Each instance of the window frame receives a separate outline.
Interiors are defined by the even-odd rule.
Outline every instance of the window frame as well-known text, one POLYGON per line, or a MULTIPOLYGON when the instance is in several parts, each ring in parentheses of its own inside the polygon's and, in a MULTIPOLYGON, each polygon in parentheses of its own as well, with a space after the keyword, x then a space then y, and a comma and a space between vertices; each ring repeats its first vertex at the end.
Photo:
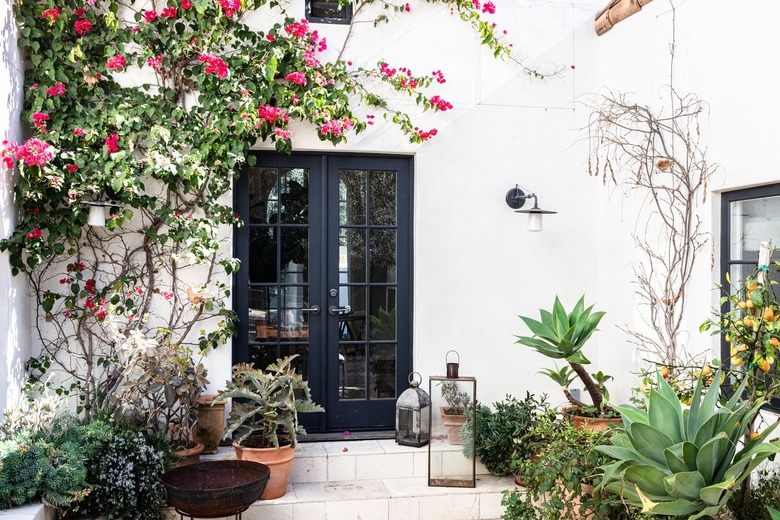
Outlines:
POLYGON ((353 4, 350 2, 345 5, 345 19, 324 17, 318 17, 311 15, 312 7, 312 0, 305 0, 305 19, 312 23, 319 23, 339 25, 347 25, 351 24, 353 15, 353 4))

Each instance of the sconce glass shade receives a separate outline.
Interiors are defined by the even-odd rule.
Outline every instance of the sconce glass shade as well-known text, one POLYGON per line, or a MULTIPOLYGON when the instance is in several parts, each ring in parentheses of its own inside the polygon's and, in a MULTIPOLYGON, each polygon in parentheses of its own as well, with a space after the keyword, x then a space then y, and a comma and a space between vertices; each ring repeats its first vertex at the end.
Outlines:
POLYGON ((542 218, 542 213, 529 213, 528 219, 528 223, 527 230, 533 232, 538 232, 542 231, 543 227, 542 218))
POLYGON ((89 226, 101 227, 105 226, 106 222, 106 206, 100 205, 91 205, 90 208, 87 222, 89 226))

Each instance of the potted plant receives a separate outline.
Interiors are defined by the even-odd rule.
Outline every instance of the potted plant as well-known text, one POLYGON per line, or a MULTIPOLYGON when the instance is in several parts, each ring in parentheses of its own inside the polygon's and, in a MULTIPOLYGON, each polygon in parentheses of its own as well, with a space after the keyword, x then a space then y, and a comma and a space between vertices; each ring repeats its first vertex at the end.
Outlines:
POLYGON ((197 420, 197 401, 209 382, 206 378, 207 372, 202 362, 194 360, 192 349, 185 345, 170 342, 165 335, 155 339, 144 336, 139 329, 127 333, 120 350, 124 359, 123 381, 116 396, 117 413, 121 418, 144 422, 146 432, 159 432, 168 438, 175 454, 181 458, 178 465, 197 463, 204 446, 194 440, 194 426, 197 420))
POLYGON ((540 310, 540 321, 524 316, 520 317, 534 336, 517 336, 517 343, 531 347, 549 358, 566 360, 568 366, 561 369, 542 371, 560 385, 571 406, 566 410, 567 414, 573 416, 575 426, 579 427, 587 425, 592 428, 603 429, 610 418, 615 422, 619 422, 619 415, 607 405, 605 397, 606 390, 604 383, 612 378, 600 372, 593 375, 589 374, 585 367, 590 362, 582 352, 584 345, 595 331, 605 312, 592 312, 593 306, 585 307, 584 296, 579 299, 572 311, 567 313, 557 295, 552 310, 540 310), (569 390, 569 384, 578 377, 591 398, 591 406, 573 397, 569 390))
POLYGON ((461 438, 460 433, 461 429, 466 422, 465 410, 470 406, 471 398, 467 392, 461 391, 456 381, 443 381, 441 384, 441 395, 447 404, 447 407, 440 407, 440 412, 442 420, 442 424, 446 427, 448 440, 452 444, 461 444, 461 438))
POLYGON ((324 412, 324 408, 313 402, 307 382, 297 373, 292 363, 299 355, 293 355, 278 360, 262 371, 249 364, 238 364, 233 367, 232 379, 226 383, 226 389, 217 395, 216 400, 233 398, 231 413, 227 420, 226 438, 234 437, 233 447, 239 460, 250 460, 268 465, 271 469, 271 477, 261 499, 277 498, 285 494, 299 434, 305 434, 305 430, 298 420, 298 412, 324 412), (277 434, 280 427, 284 435, 277 434))
MULTIPOLYGON (((508 394, 503 401, 493 403, 492 408, 481 404, 477 408, 476 436, 473 443, 477 455, 488 471, 499 476, 511 475, 511 465, 513 460, 526 459, 531 458, 534 454, 529 443, 521 441, 526 437, 538 418, 547 409, 546 396, 539 398, 527 391, 525 399, 520 400, 508 394)), ((471 437, 474 430, 472 414, 467 410, 467 420, 460 432, 463 443, 463 450, 466 457, 471 458, 471 437)))
POLYGON ((225 429, 225 411, 226 399, 216 399, 217 394, 201 394, 197 401, 197 415, 198 419, 193 434, 196 441, 204 445, 204 453, 217 453, 219 442, 223 437, 225 429))

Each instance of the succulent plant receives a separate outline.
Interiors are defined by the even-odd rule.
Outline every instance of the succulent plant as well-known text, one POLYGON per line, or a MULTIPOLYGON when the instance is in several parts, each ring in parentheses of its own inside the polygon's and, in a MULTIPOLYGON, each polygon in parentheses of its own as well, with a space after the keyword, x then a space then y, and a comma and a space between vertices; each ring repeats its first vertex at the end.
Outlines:
MULTIPOLYGON (((777 423, 773 424, 740 447, 740 443, 753 419, 763 405, 763 401, 752 404, 742 398, 745 380, 727 403, 720 404, 717 384, 704 393, 701 378, 697 383, 689 410, 684 410, 675 392, 659 373, 657 377, 658 390, 652 390, 646 400, 646 411, 631 405, 616 406, 623 418, 624 430, 613 437, 611 446, 598 446, 598 450, 614 458, 616 462, 606 466, 600 487, 618 495, 629 504, 642 507, 644 513, 655 515, 689 515, 689 520, 717 514, 725 505, 736 488, 763 460, 780 451, 780 441, 764 442, 777 423)), ((714 381, 720 381, 721 373, 718 369, 714 381)))
POLYGON ((324 412, 324 408, 313 401, 308 383, 297 373, 292 363, 298 354, 278 360, 262 371, 249 364, 238 364, 233 367, 232 379, 226 383, 226 390, 219 393, 215 400, 233 398, 231 413, 227 420, 227 428, 224 438, 229 438, 235 433, 235 442, 244 445, 252 438, 251 447, 280 447, 278 428, 282 429, 293 448, 297 443, 297 433, 305 434, 305 430, 298 420, 298 412, 324 412))
MULTIPOLYGON (((582 354, 582 349, 587 341, 596 330, 600 321, 606 313, 602 311, 592 312, 593 306, 585 307, 584 296, 580 298, 571 312, 567 313, 557 295, 552 310, 540 309, 540 321, 524 316, 520 317, 533 334, 533 336, 517 336, 517 343, 531 347, 547 357, 554 359, 565 359, 582 382, 591 399, 594 408, 601 410, 604 400, 604 393, 583 366, 591 362, 582 354)), ((568 385, 573 379, 565 368, 561 370, 543 372, 560 384, 567 398, 573 406, 582 407, 586 405, 576 399, 568 392, 568 385)))

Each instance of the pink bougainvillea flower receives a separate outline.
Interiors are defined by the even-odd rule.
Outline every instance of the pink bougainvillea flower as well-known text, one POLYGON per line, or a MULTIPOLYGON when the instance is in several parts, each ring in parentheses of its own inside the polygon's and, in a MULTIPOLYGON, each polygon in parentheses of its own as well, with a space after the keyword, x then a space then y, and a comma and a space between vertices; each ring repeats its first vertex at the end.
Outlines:
POLYGON ((475 9, 479 10, 480 8, 480 4, 479 0, 472 0, 472 4, 474 8, 475 9))
POLYGON ((188 10, 192 8, 193 6, 191 0, 181 0, 181 8, 184 10, 188 10))
POLYGON ((299 85, 305 85, 307 82, 305 74, 301 72, 293 72, 286 75, 285 79, 299 85))
POLYGON ((77 128, 73 130, 73 135, 76 136, 82 136, 86 134, 86 132, 81 128, 77 128))
POLYGON ((483 4, 482 8, 482 12, 485 13, 491 14, 495 14, 496 10, 495 6, 492 2, 488 1, 483 4))
POLYGON ((266 40, 270 41, 274 41, 276 39, 274 35, 270 34, 268 34, 265 36, 266 40))
POLYGON ((300 22, 294 22, 286 26, 285 27, 285 31, 290 35, 294 37, 301 38, 305 37, 308 31, 308 21, 304 19, 301 19, 300 22))
POLYGON ((138 26, 136 26, 131 29, 131 30, 133 34, 139 33, 140 29, 138 26))
POLYGON ((222 8, 223 12, 227 18, 231 18, 241 9, 240 0, 218 0, 222 8))
MULTIPOLYGON (((53 157, 53 151, 49 144, 36 138, 30 138, 21 147, 13 144, 6 145, 11 151, 16 161, 22 161, 29 166, 45 166, 53 157)), ((3 155, 6 155, 4 150, 3 155)))
POLYGON ((119 151, 118 143, 119 137, 117 134, 113 134, 104 138, 106 139, 104 140, 108 153, 113 153, 119 151))
POLYGON ((319 42, 318 47, 318 52, 324 52, 327 48, 327 43, 326 38, 322 38, 319 42))
POLYGON ((106 68, 112 70, 121 71, 126 65, 126 57, 120 54, 116 54, 107 61, 106 68))
POLYGON ((285 139, 290 139, 292 134, 292 132, 288 130, 285 130, 277 128, 274 133, 278 138, 285 139))
POLYGON ((50 120, 50 116, 48 114, 40 112, 35 112, 32 117, 34 124, 39 131, 43 132, 47 132, 46 121, 50 120))
POLYGON ((74 11, 74 13, 75 15, 81 18, 84 18, 86 14, 86 9, 84 8, 79 8, 74 11))
POLYGON ((70 173, 75 173, 79 168, 77 165, 73 164, 68 164, 70 165, 66 165, 66 170, 67 168, 70 173))
POLYGON ((42 234, 40 229, 36 227, 36 228, 33 229, 33 231, 27 233, 27 238, 30 239, 37 239, 41 238, 42 234))
POLYGON ((83 35, 91 30, 93 26, 89 20, 79 20, 74 23, 74 27, 76 31, 79 35, 83 35))
POLYGON ((446 79, 444 77, 443 73, 439 70, 435 71, 433 71, 432 74, 433 78, 440 84, 442 84, 446 83, 446 79))
POLYGON ((157 69, 161 68, 163 63, 163 56, 160 55, 149 58, 147 61, 147 66, 157 69))
POLYGON ((425 131, 418 129, 420 128, 415 127, 415 134, 420 141, 425 141, 437 135, 438 130, 434 128, 429 131, 425 131))
POLYGON ((62 83, 55 82, 53 86, 46 89, 47 94, 53 96, 60 96, 64 95, 66 89, 66 85, 62 83))
POLYGON ((330 135, 336 137, 340 136, 347 131, 353 128, 354 124, 354 121, 348 118, 345 118, 337 120, 332 120, 327 122, 320 127, 320 133, 323 135, 330 135))
POLYGON ((454 108, 452 104, 444 100, 437 95, 429 99, 431 103, 437 110, 444 111, 454 108))
POLYGON ((280 121, 285 123, 289 122, 289 118, 285 110, 280 108, 269 105, 264 105, 258 108, 258 112, 259 116, 270 124, 274 124, 280 121))
POLYGON ((396 68, 391 68, 386 62, 381 64, 380 68, 380 72, 382 72, 388 79, 393 77, 397 72, 396 68))
POLYGON ((403 10, 406 12, 410 12, 410 5, 411 4, 407 3, 403 6, 403 10))
POLYGON ((220 58, 212 54, 208 54, 204 53, 199 56, 199 61, 207 63, 207 65, 204 72, 208 74, 216 74, 221 80, 228 76, 228 68, 226 63, 220 58))
POLYGON ((95 308, 95 303, 93 300, 89 299, 88 298, 85 302, 85 307, 90 310, 95 308))
POLYGON ((51 9, 46 9, 42 14, 42 18, 48 20, 49 24, 53 25, 56 21, 61 12, 60 7, 56 7, 51 9))
POLYGON ((157 19, 158 15, 157 11, 152 10, 148 10, 143 12, 144 17, 147 22, 152 22, 157 19))
POLYGON ((178 13, 177 12, 177 8, 173 6, 167 6, 162 10, 161 15, 162 17, 170 19, 171 18, 176 18, 178 13))

